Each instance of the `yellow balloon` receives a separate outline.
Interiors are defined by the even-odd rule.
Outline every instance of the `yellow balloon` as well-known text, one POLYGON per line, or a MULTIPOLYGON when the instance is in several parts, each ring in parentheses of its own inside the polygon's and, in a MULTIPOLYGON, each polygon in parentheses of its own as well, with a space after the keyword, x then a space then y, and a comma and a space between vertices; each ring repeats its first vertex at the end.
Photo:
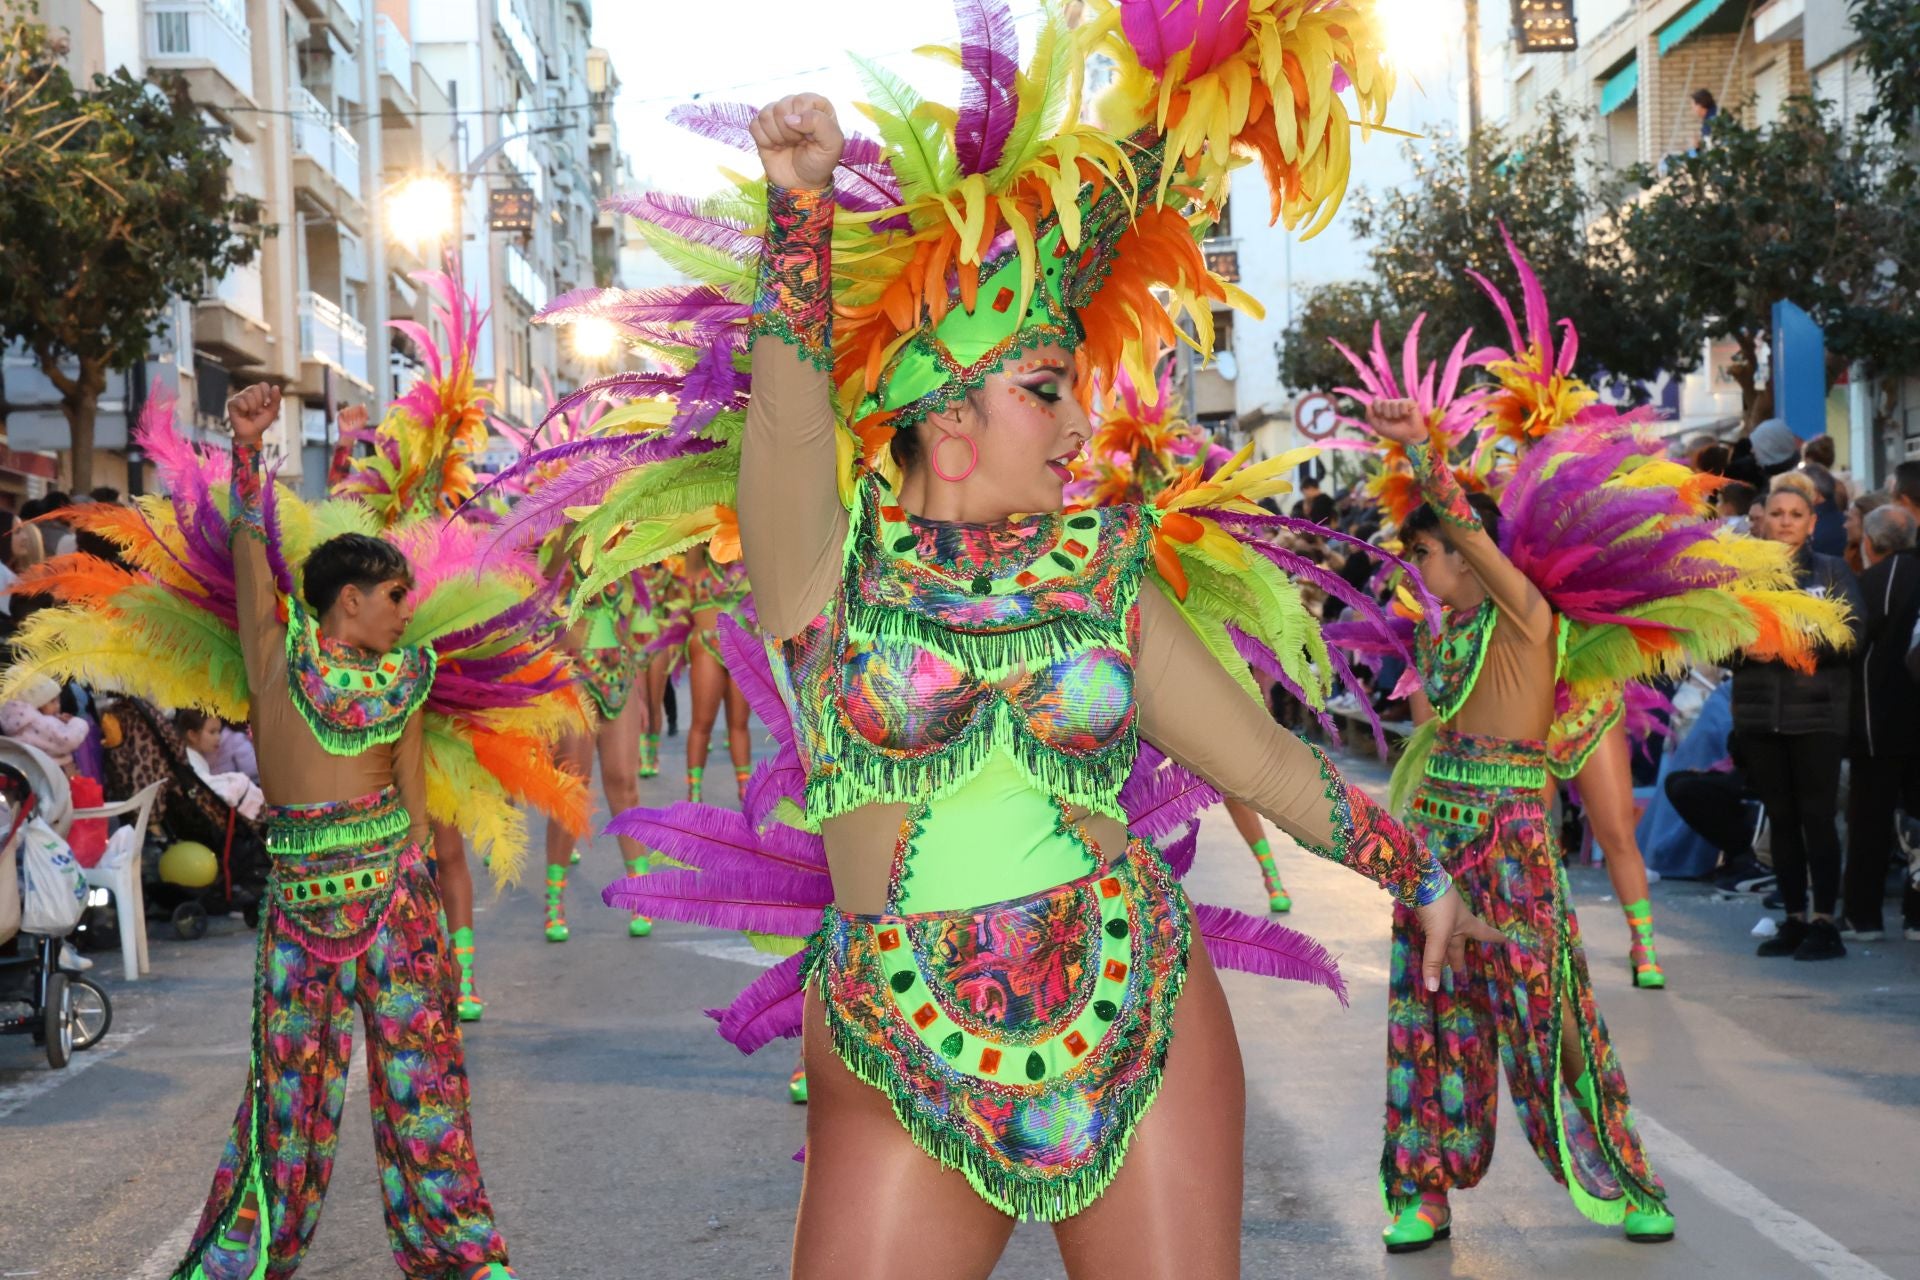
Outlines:
POLYGON ((213 884, 219 873, 218 856, 207 846, 198 842, 182 841, 169 846, 162 854, 159 863, 160 878, 165 883, 184 888, 200 888, 213 884))

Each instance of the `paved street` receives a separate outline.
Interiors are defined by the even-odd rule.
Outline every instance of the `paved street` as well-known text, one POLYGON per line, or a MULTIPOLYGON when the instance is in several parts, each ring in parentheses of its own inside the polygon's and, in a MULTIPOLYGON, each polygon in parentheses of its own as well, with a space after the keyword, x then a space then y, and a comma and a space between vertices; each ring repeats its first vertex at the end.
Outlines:
MULTIPOLYGON (((1376 1191, 1387 902, 1357 877, 1289 850, 1281 863, 1298 905, 1293 920, 1339 952, 1355 999, 1347 1011, 1320 991, 1226 976, 1249 1070, 1245 1274, 1260 1277, 1602 1277, 1875 1280, 1920 1278, 1920 1237, 1910 1212, 1920 1123, 1920 948, 1894 939, 1825 966, 1753 959, 1748 932, 1761 910, 1694 885, 1660 884, 1654 893, 1671 991, 1636 994, 1627 983, 1625 926, 1597 871, 1574 878, 1604 1010, 1626 1064, 1653 1157, 1672 1188, 1681 1236, 1668 1247, 1635 1247, 1579 1218, 1528 1152, 1508 1110, 1502 1154, 1485 1186, 1457 1201, 1455 1241, 1421 1256, 1387 1260, 1376 1191)), ((523 889, 486 904, 480 919, 482 983, 492 1005, 467 1039, 483 1165, 518 1271, 529 1280, 776 1276, 785 1271, 804 1114, 784 1097, 793 1054, 783 1046, 746 1060, 718 1039, 700 1009, 721 1003, 754 975, 754 952, 728 935, 666 923, 648 940, 629 940, 623 917, 596 904, 617 863, 608 839, 590 851, 571 893, 572 942, 543 942, 537 893, 523 889)), ((117 1004, 115 1035, 64 1074, 50 1073, 23 1038, 0 1041, 0 1277, 137 1280, 166 1276, 199 1209, 243 1079, 252 937, 233 921, 196 944, 155 933, 152 980, 130 987, 117 981, 117 958, 98 958, 117 1004)), ((351 1090, 329 1206, 302 1278, 368 1280, 395 1275, 381 1230, 363 1081, 351 1090)), ((1196 897, 1252 908, 1261 902, 1257 872, 1222 815, 1210 818, 1191 886, 1196 897)), ((1047 1231, 1024 1226, 998 1275, 1024 1279, 1062 1273, 1047 1231)), ((672 798, 665 778, 646 787, 650 802, 672 798)))

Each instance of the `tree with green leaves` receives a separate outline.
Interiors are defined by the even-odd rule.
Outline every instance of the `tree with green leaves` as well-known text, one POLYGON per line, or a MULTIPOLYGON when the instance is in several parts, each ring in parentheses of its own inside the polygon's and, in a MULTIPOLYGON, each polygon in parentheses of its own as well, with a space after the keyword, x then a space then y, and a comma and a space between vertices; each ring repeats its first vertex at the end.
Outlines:
POLYGON ((1920 0, 1848 0, 1850 22, 1859 39, 1859 57, 1875 83, 1876 101, 1862 116, 1869 122, 1883 125, 1896 137, 1911 137, 1920 125, 1920 0))
POLYGON ((1518 287, 1499 229, 1504 225, 1541 280, 1557 314, 1578 317, 1580 336, 1577 371, 1588 378, 1605 373, 1641 380, 1691 368, 1699 350, 1669 318, 1640 305, 1629 287, 1630 264, 1608 221, 1617 187, 1594 168, 1579 116, 1551 98, 1537 127, 1520 134, 1497 127, 1483 128, 1474 147, 1444 136, 1407 144, 1413 177, 1393 190, 1356 195, 1353 232, 1368 243, 1369 277, 1362 282, 1328 285, 1309 294, 1280 342, 1282 380, 1298 389, 1322 389, 1345 382, 1350 370, 1326 340, 1335 337, 1357 350, 1369 343, 1375 318, 1390 335, 1401 333, 1417 314, 1427 313, 1423 334, 1448 344, 1469 327, 1485 342, 1505 341, 1505 329, 1495 308, 1467 273, 1476 270, 1512 296, 1518 287))
POLYGON ((1635 312, 1669 317, 1682 325, 1695 345, 1706 339, 1731 339, 1742 355, 1733 367, 1750 423, 1767 412, 1767 399, 1756 388, 1760 340, 1770 329, 1774 304, 1786 299, 1806 310, 1826 331, 1830 380, 1851 361, 1864 361, 1880 373, 1920 369, 1920 188, 1901 153, 1866 131, 1845 131, 1828 105, 1797 97, 1771 125, 1749 125, 1724 112, 1716 121, 1712 146, 1634 172, 1641 194, 1620 213, 1621 242, 1632 256, 1635 312))
POLYGON ((11 4, 0 22, 0 176, 0 344, 21 344, 58 391, 70 431, 73 488, 80 493, 91 487, 95 417, 110 372, 144 358, 174 297, 196 297, 231 268, 250 262, 259 243, 258 203, 229 192, 227 155, 179 79, 142 81, 121 69, 79 88, 49 50, 46 30, 30 10, 11 4))

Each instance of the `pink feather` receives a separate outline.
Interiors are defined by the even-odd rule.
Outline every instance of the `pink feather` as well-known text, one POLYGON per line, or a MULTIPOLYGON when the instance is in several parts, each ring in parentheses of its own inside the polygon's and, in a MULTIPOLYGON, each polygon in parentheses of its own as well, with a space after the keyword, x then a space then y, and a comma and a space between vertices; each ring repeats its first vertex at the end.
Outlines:
POLYGON ((1298 932, 1236 910, 1197 902, 1194 907, 1195 921, 1214 967, 1323 986, 1333 992, 1344 1006, 1349 1002, 1346 987, 1334 957, 1320 943, 1298 932))

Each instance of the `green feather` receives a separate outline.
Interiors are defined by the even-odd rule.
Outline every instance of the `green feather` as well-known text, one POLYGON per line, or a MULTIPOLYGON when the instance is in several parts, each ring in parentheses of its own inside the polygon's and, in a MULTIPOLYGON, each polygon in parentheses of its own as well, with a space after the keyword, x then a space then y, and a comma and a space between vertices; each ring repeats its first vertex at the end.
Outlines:
POLYGON ((1053 0, 1047 0, 1043 9, 1045 16, 1028 69, 1016 78, 1018 113, 1000 161, 987 177, 989 191, 1000 191, 1036 162, 1065 121, 1072 98, 1077 95, 1079 65, 1066 47, 1073 38, 1053 0))
POLYGON ((659 254, 663 261, 698 281, 716 287, 737 303, 752 301, 758 289, 758 262, 745 262, 722 250, 683 239, 655 225, 642 220, 634 220, 631 224, 644 241, 659 254))
POLYGON ((903 79, 870 61, 854 55, 853 60, 873 100, 867 112, 890 151, 891 169, 900 180, 903 197, 911 201, 948 191, 958 179, 958 162, 943 124, 926 111, 924 98, 903 79))

